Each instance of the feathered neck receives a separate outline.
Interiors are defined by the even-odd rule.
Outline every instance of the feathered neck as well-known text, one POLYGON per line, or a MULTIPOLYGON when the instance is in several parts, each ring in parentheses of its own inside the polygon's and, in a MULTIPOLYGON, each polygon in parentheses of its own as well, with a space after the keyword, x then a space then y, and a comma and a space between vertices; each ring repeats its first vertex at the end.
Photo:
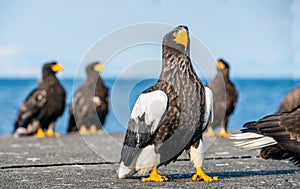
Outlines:
POLYGON ((40 83, 47 83, 49 85, 56 85, 58 82, 59 84, 59 82, 54 72, 46 71, 44 71, 43 74, 42 78, 42 82, 40 83))
POLYGON ((87 82, 92 83, 96 83, 99 76, 98 72, 91 72, 93 71, 87 73, 87 82))
POLYGON ((229 74, 230 73, 226 70, 218 70, 217 73, 216 78, 221 79, 222 77, 223 80, 230 81, 229 74))
POLYGON ((103 88, 104 86, 104 85, 103 81, 99 75, 99 73, 97 72, 90 72, 90 74, 89 72, 86 80, 85 83, 86 86, 96 88, 103 88))
POLYGON ((168 46, 163 45, 162 54, 162 70, 160 76, 160 80, 169 81, 171 81, 175 78, 173 78, 176 74, 180 74, 182 76, 187 75, 185 76, 193 75, 191 76, 196 76, 196 74, 193 67, 192 66, 191 61, 189 56, 189 52, 182 52, 174 48, 172 48, 168 46))

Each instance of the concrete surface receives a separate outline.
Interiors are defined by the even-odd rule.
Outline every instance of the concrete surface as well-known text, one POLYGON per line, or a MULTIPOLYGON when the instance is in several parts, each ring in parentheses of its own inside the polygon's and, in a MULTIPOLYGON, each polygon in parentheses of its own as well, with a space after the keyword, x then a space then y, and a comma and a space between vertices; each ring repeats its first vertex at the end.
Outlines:
POLYGON ((194 170, 186 154, 182 155, 177 162, 159 168, 159 172, 163 175, 169 176, 171 180, 165 183, 144 183, 140 181, 141 177, 137 176, 129 179, 118 179, 116 173, 120 156, 120 152, 124 135, 120 134, 104 135, 65 135, 58 139, 52 138, 47 138, 39 139, 31 137, 15 138, 4 136, 0 138, 0 187, 3 188, 300 188, 300 169, 287 161, 281 161, 263 160, 258 157, 260 151, 245 151, 234 147, 232 141, 228 139, 205 139, 206 148, 206 153, 204 165, 204 169, 207 174, 211 176, 218 176, 219 180, 212 183, 200 182, 195 182, 191 181, 191 176, 194 170))

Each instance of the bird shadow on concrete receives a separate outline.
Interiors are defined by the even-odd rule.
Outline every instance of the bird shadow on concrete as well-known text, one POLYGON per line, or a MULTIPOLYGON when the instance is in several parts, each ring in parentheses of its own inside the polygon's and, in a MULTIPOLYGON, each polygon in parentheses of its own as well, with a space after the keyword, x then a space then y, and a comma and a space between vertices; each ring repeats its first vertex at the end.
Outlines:
MULTIPOLYGON (((277 170, 259 171, 249 171, 223 172, 217 172, 207 173, 208 176, 216 176, 220 179, 229 178, 236 178, 241 177, 258 176, 273 175, 286 174, 294 174, 299 172, 300 170, 298 169, 292 169, 288 170, 277 170)), ((192 174, 171 174, 169 175, 163 175, 166 176, 171 180, 178 179, 188 179, 192 177, 192 174)), ((131 179, 139 179, 139 180, 147 176, 132 176, 128 178, 131 179)))
MULTIPOLYGON (((290 170, 277 170, 259 171, 241 171, 231 172, 217 172, 207 173, 208 176, 216 176, 220 178, 218 179, 227 178, 246 177, 251 176, 262 176, 269 175, 288 174, 294 174, 300 171, 298 170, 300 169, 292 169, 290 170)), ((166 175, 172 179, 184 179, 191 178, 192 174, 173 174, 169 175, 166 175)))
POLYGON ((220 172, 212 173, 215 175, 220 177, 221 178, 233 178, 240 177, 257 176, 273 175, 286 174, 293 174, 298 172, 300 171, 296 169, 292 169, 290 170, 274 170, 260 171, 262 170, 256 171, 246 171, 228 172, 220 172))

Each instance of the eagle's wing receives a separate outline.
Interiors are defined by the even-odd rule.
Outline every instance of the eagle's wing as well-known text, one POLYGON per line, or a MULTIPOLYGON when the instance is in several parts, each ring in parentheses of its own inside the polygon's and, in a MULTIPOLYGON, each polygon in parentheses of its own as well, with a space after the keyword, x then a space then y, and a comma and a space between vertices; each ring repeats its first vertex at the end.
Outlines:
POLYGON ((73 97, 71 105, 71 107, 73 111, 73 113, 84 115, 86 112, 88 108, 85 104, 86 104, 87 99, 86 98, 80 90, 78 90, 73 97))
POLYGON ((256 122, 246 124, 245 127, 246 127, 253 130, 254 127, 257 128, 258 134, 260 134, 273 138, 279 146, 280 145, 282 149, 287 150, 294 151, 297 149, 300 153, 300 107, 298 107, 298 108, 291 112, 283 113, 279 113, 265 117, 256 122))
POLYGON ((262 148, 261 157, 268 159, 268 158, 277 159, 289 159, 297 165, 300 165, 300 113, 300 107, 299 107, 291 112, 282 113, 278 113, 273 115, 267 116, 255 122, 249 122, 244 125, 243 133, 234 135, 231 138, 241 140, 243 141, 235 142, 237 146, 247 149, 255 149, 262 148))
MULTIPOLYGON (((130 170, 126 170, 126 168, 131 169, 131 171, 135 171, 135 163, 141 150, 147 146, 151 138, 154 133, 160 126, 160 124, 167 110, 168 102, 168 98, 166 93, 161 90, 156 90, 148 92, 142 93, 138 98, 135 104, 131 114, 123 146, 121 154, 121 166, 119 172, 119 177, 122 178, 129 174, 130 170)), ((152 157, 147 157, 150 159, 152 157)))
POLYGON ((84 116, 88 110, 89 107, 86 104, 86 98, 81 91, 82 89, 81 87, 80 89, 76 91, 72 98, 69 108, 69 113, 70 115, 68 129, 67 131, 70 132, 78 131, 78 127, 80 127, 80 125, 76 126, 76 122, 80 122, 80 121, 84 116))
MULTIPOLYGON (((299 153, 300 155, 300 106, 297 107, 299 108, 293 109, 295 110, 290 113, 285 113, 281 116, 280 117, 280 126, 284 127, 287 132, 288 132, 290 136, 290 140, 299 142, 297 146, 292 145, 291 144, 291 143, 285 145, 287 145, 286 147, 290 149, 293 148, 298 147, 297 150, 299 153)), ((296 145, 296 143, 294 144, 296 145)))
POLYGON ((15 131, 20 127, 26 128, 28 124, 32 122, 32 121, 40 112, 42 108, 43 108, 47 101, 47 94, 46 90, 37 88, 38 89, 34 89, 27 97, 19 109, 18 115, 15 126, 15 131))
POLYGON ((231 137, 232 139, 241 140, 243 141, 235 142, 236 146, 238 146, 245 149, 258 149, 277 144, 277 141, 274 139, 281 136, 287 136, 288 134, 285 130, 285 128, 280 126, 280 115, 270 115, 263 118, 257 121, 249 122, 245 124, 242 126, 246 129, 241 129, 242 133, 233 135, 231 137))
MULTIPOLYGON (((204 122, 202 132, 204 132, 208 125, 213 122, 214 117, 213 108, 213 94, 211 90, 207 87, 205 87, 205 107, 204 122)), ((188 152, 190 157, 190 159, 193 163, 195 168, 199 166, 202 167, 202 164, 204 160, 204 144, 202 141, 202 139, 199 139, 201 140, 195 142, 190 148, 188 152)))
POLYGON ((235 135, 231 138, 236 139, 245 139, 248 141, 237 142, 236 144, 241 147, 248 149, 256 149, 265 147, 270 146, 276 144, 280 145, 281 149, 292 151, 300 151, 300 140, 296 141, 299 139, 300 131, 300 107, 292 112, 288 113, 279 113, 272 115, 267 116, 255 122, 249 122, 244 125, 245 129, 242 130, 243 133, 235 135))
POLYGON ((233 95, 233 108, 235 109, 237 103, 238 97, 238 92, 235 86, 233 85, 234 86, 233 95))

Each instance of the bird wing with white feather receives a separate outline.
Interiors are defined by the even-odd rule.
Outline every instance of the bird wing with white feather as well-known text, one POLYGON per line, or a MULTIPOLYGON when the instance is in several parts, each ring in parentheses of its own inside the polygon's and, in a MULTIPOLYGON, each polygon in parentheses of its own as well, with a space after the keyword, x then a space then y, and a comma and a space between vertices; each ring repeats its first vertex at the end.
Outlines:
POLYGON ((47 94, 46 90, 42 89, 35 89, 30 93, 20 108, 19 111, 18 117, 17 124, 16 126, 21 127, 25 127, 31 122, 33 118, 39 114, 41 110, 44 106, 47 101, 47 94))
POLYGON ((168 97, 164 92, 160 90, 155 91, 141 94, 137 100, 135 104, 129 121, 128 128, 124 142, 124 146, 122 150, 121 157, 121 161, 124 161, 125 166, 129 166, 139 153, 141 148, 145 147, 151 136, 155 131, 158 127, 161 120, 166 111, 168 102, 168 97))

